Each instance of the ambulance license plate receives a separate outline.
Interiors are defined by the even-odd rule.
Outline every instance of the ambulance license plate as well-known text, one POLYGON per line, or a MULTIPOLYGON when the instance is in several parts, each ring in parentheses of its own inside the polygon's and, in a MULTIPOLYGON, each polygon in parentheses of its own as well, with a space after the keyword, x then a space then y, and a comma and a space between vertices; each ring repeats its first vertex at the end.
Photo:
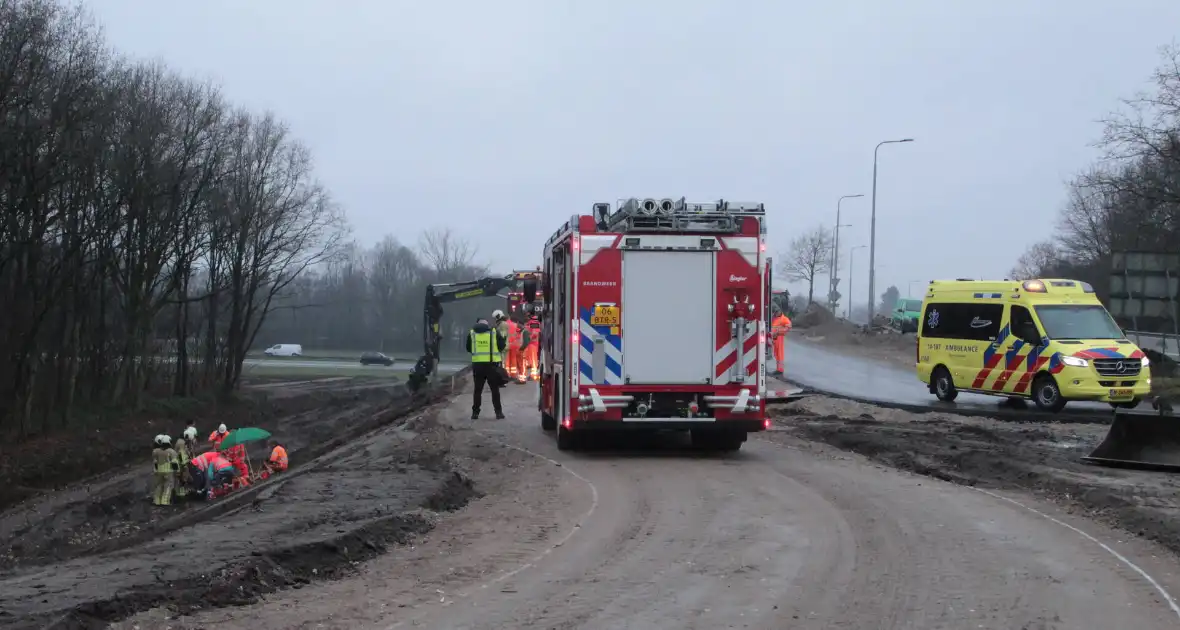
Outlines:
POLYGON ((1109 392, 1109 397, 1113 400, 1128 400, 1133 398, 1133 389, 1111 389, 1109 392))
POLYGON ((610 307, 604 306, 602 307, 597 307, 592 315, 590 324, 593 326, 620 326, 620 317, 618 307, 610 307))

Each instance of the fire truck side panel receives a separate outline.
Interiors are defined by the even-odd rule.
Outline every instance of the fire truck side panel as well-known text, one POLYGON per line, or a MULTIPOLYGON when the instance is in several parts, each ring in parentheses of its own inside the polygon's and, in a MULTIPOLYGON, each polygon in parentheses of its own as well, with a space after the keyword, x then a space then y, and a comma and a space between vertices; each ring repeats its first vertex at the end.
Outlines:
POLYGON ((713 361, 712 332, 714 328, 714 251, 627 250, 623 253, 622 330, 625 341, 623 382, 656 385, 711 385, 713 361))
POLYGON ((593 385, 623 385, 623 337, 620 321, 593 324, 597 308, 603 318, 618 314, 622 299, 622 286, 623 252, 615 247, 619 239, 618 235, 610 234, 582 235, 581 264, 578 274, 576 314, 579 336, 579 344, 575 367, 579 374, 579 382, 583 387, 593 385))

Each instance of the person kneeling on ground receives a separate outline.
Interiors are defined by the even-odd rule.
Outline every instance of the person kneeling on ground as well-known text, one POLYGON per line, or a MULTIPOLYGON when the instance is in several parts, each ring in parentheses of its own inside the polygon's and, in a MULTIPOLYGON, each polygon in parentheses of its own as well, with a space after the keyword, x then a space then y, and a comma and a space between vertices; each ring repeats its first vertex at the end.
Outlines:
POLYGON ((278 472, 287 471, 289 464, 289 459, 286 449, 279 443, 275 440, 269 440, 268 445, 272 449, 269 457, 266 463, 267 468, 272 474, 278 472))
POLYGON ((471 356, 474 387, 471 419, 478 419, 480 413, 483 391, 485 384, 490 388, 492 401, 495 413, 497 419, 504 419, 499 389, 506 384, 500 377, 501 362, 507 339, 491 327, 486 319, 479 319, 470 331, 464 346, 471 356))
POLYGON ((190 472, 195 486, 199 486, 199 491, 205 492, 207 499, 215 498, 216 491, 227 485, 232 484, 236 476, 236 470, 231 462, 219 453, 211 451, 195 457, 190 463, 190 472))

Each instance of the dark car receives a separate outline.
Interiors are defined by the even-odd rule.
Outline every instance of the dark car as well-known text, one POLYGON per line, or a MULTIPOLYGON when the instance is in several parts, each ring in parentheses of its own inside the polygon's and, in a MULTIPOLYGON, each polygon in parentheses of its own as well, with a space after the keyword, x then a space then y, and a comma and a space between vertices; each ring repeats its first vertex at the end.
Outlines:
POLYGON ((361 355, 360 362, 363 365, 379 365, 392 366, 395 360, 379 352, 366 352, 361 355))

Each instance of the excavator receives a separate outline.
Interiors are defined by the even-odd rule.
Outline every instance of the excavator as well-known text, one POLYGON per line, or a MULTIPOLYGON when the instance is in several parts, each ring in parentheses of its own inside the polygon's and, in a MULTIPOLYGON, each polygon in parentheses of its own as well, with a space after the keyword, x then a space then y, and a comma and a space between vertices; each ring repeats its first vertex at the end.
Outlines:
POLYGON ((1150 360, 1153 383, 1153 396, 1151 402, 1154 414, 1115 408, 1113 421, 1104 439, 1089 455, 1082 458, 1085 462, 1111 467, 1180 472, 1180 419, 1174 416, 1173 404, 1180 393, 1177 362, 1166 355, 1149 349, 1144 352, 1150 360))
POLYGON ((507 275, 460 282, 429 285, 426 290, 423 318, 424 352, 410 372, 407 385, 412 392, 417 392, 427 383, 437 367, 442 337, 441 319, 444 312, 443 303, 486 297, 506 297, 509 312, 520 310, 527 312, 539 311, 541 297, 538 290, 541 272, 537 271, 515 271, 507 275))

